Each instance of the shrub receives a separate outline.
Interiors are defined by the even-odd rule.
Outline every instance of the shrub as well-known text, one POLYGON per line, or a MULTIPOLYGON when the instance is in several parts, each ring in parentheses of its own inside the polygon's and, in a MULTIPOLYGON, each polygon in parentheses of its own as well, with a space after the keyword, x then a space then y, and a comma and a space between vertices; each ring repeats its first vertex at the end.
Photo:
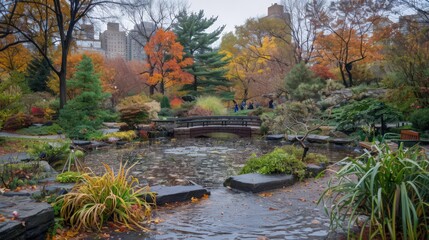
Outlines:
POLYGON ((198 97, 196 103, 196 107, 199 107, 205 110, 211 111, 210 112, 214 115, 223 115, 227 113, 227 110, 223 104, 221 99, 213 96, 207 96, 205 97, 198 97))
POLYGON ((146 122, 149 118, 149 108, 144 104, 152 100, 144 95, 136 95, 123 98, 116 107, 117 110, 120 114, 120 120, 128 124, 129 126, 133 126, 140 123, 146 122))
POLYGON ((32 119, 30 115, 22 113, 18 113, 8 118, 5 122, 3 128, 6 130, 15 130, 31 126, 32 124, 32 119))
POLYGON ((427 239, 429 235, 428 227, 429 206, 428 202, 429 196, 429 163, 427 155, 417 147, 405 149, 401 146, 396 152, 392 152, 387 145, 375 147, 377 155, 367 153, 355 159, 351 158, 341 161, 346 165, 339 170, 331 180, 319 201, 325 203, 325 209, 330 217, 331 228, 345 227, 350 230, 359 219, 363 219, 362 228, 359 239, 373 238, 380 239, 427 239), (333 208, 327 208, 327 204, 333 208), (361 218, 362 215, 368 218, 361 218))
POLYGON ((22 92, 21 88, 14 83, 11 79, 1 80, 0 83, 0 130, 5 120, 11 116, 18 113, 21 109, 20 101, 22 96, 22 92))
POLYGON ((66 142, 56 142, 55 144, 51 144, 47 143, 36 144, 30 147, 28 151, 29 155, 36 159, 44 160, 48 162, 51 166, 55 166, 62 162, 66 160, 70 151, 70 143, 66 142))
POLYGON ((137 135, 135 131, 133 130, 128 130, 130 131, 119 132, 109 133, 104 135, 101 140, 107 140, 110 138, 115 138, 126 141, 131 141, 137 137, 137 135))
MULTIPOLYGON (((305 163, 321 164, 325 164, 328 163, 328 160, 326 156, 322 154, 312 153, 307 153, 306 157, 303 159, 305 163)), ((289 153, 293 155, 298 159, 300 159, 302 158, 304 149, 302 147, 298 147, 291 145, 285 145, 287 146, 283 146, 282 149, 289 153)))
POLYGON ((130 170, 134 165, 128 168, 121 163, 116 175, 111 167, 105 164, 104 165, 106 173, 102 176, 96 176, 93 174, 84 174, 81 182, 76 185, 71 192, 61 196, 57 199, 56 204, 63 204, 59 215, 76 230, 85 229, 96 229, 100 231, 103 225, 107 221, 111 221, 124 225, 130 229, 134 229, 135 226, 141 229, 145 229, 141 222, 147 218, 150 218, 151 210, 151 205, 144 200, 150 197, 154 199, 154 194, 148 191, 148 188, 143 188, 137 189, 138 179, 129 176, 130 170))
POLYGON ((85 55, 84 55, 82 60, 77 67, 77 71, 74 75, 72 79, 67 82, 70 89, 80 93, 74 98, 68 101, 64 107, 60 112, 59 122, 67 134, 71 138, 85 138, 92 132, 101 127, 102 123, 108 114, 108 112, 102 108, 102 102, 110 95, 102 92, 102 89, 98 74, 95 73, 93 64, 91 59, 85 55))
POLYGON ((161 108, 171 108, 170 103, 170 102, 167 96, 163 96, 161 99, 160 105, 161 103, 161 108))
POLYGON ((80 181, 83 178, 81 173, 79 172, 67 171, 62 173, 61 173, 57 175, 56 180, 57 181, 63 183, 76 183, 80 181))
POLYGON ((160 103, 156 101, 152 101, 144 104, 144 105, 148 110, 149 120, 156 119, 158 119, 158 112, 162 111, 161 110, 160 103))
POLYGON ((160 112, 158 114, 159 116, 164 117, 172 117, 173 115, 173 113, 172 109, 168 108, 162 108, 160 112))
POLYGON ((180 108, 184 101, 181 98, 175 97, 170 101, 170 104, 171 108, 176 109, 180 108))
POLYGON ((316 105, 311 101, 307 102, 291 102, 278 105, 272 112, 268 112, 260 116, 262 123, 264 127, 269 129, 268 132, 271 133, 288 133, 292 132, 294 134, 303 133, 319 124, 322 120, 319 115, 320 111, 316 105), (319 122, 315 121, 318 120, 319 122))
POLYGON ((419 109, 413 112, 410 117, 410 120, 414 127, 422 131, 429 130, 429 108, 424 108, 426 109, 419 109))
POLYGON ((334 109, 332 113, 335 120, 338 123, 337 130, 342 131, 355 131, 361 125, 370 125, 381 122, 380 121, 382 115, 385 122, 394 122, 399 120, 402 118, 402 114, 394 108, 384 104, 378 100, 374 99, 364 99, 366 100, 356 101, 348 104, 340 108, 334 109))
POLYGON ((304 163, 300 159, 300 157, 297 157, 293 154, 287 152, 283 149, 277 148, 269 153, 258 157, 254 156, 247 161, 245 165, 241 170, 240 174, 251 173, 256 172, 262 174, 272 174, 281 173, 292 174, 296 176, 301 179, 305 176, 305 171, 306 167, 304 163))
POLYGON ((37 162, 33 161, 28 163, 12 163, 0 164, 0 187, 9 189, 14 190, 19 187, 30 185, 37 185, 37 180, 49 177, 44 171, 42 165, 37 162))

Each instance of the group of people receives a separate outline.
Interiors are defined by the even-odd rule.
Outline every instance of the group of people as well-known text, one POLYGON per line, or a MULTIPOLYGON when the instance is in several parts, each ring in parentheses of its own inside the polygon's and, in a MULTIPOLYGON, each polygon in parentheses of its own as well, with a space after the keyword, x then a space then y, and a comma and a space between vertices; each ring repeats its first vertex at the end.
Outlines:
MULTIPOLYGON (((248 105, 246 102, 246 100, 243 100, 240 105, 234 100, 233 99, 234 107, 234 112, 238 112, 239 110, 252 109, 258 108, 259 106, 258 102, 255 101, 254 104, 251 100, 248 105)), ((274 101, 271 99, 268 104, 269 109, 270 108, 274 108, 274 101)))

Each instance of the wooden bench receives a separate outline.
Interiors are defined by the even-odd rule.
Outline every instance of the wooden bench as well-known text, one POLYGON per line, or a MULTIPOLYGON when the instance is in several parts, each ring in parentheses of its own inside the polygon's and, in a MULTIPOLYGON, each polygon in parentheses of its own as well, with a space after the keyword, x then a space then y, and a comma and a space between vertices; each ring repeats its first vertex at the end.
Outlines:
POLYGON ((403 140, 414 140, 418 141, 420 140, 420 136, 419 132, 414 131, 410 130, 401 130, 400 135, 400 139, 403 140))

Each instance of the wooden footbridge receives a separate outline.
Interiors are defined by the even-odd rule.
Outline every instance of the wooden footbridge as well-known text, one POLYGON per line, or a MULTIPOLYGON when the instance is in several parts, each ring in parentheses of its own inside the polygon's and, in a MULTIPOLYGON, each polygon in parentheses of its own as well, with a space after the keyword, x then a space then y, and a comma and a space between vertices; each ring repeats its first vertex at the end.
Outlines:
POLYGON ((167 125, 174 127, 174 138, 185 138, 204 137, 211 133, 229 133, 237 135, 241 137, 252 137, 260 135, 261 120, 256 116, 197 116, 199 117, 172 118, 165 120, 154 120, 153 122, 157 125, 167 125))

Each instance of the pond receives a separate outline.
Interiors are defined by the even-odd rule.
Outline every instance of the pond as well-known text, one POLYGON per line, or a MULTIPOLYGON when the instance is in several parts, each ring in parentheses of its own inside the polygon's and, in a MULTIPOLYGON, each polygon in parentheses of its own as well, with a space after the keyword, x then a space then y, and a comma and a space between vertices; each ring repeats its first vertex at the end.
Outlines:
MULTIPOLYGON (((328 234, 329 219, 322 213, 322 207, 315 204, 329 178, 311 179, 298 183, 291 187, 272 191, 266 194, 257 194, 237 192, 223 187, 222 184, 227 177, 237 174, 246 161, 252 154, 261 155, 284 143, 250 139, 221 140, 209 138, 204 139, 168 140, 153 142, 130 148, 101 150, 93 152, 86 157, 86 164, 96 172, 103 172, 100 162, 105 162, 114 167, 119 165, 120 159, 138 163, 131 172, 142 183, 152 185, 181 185, 198 184, 208 188, 211 192, 210 197, 193 203, 186 203, 158 208, 155 218, 160 219, 160 223, 152 225, 153 231, 147 234, 135 233, 112 233, 119 238, 126 239, 255 239, 259 237, 266 237, 276 239, 325 239, 328 234)), ((331 162, 335 162, 347 156, 356 155, 351 149, 342 147, 330 147, 326 145, 311 145, 310 152, 326 153, 331 162)))

